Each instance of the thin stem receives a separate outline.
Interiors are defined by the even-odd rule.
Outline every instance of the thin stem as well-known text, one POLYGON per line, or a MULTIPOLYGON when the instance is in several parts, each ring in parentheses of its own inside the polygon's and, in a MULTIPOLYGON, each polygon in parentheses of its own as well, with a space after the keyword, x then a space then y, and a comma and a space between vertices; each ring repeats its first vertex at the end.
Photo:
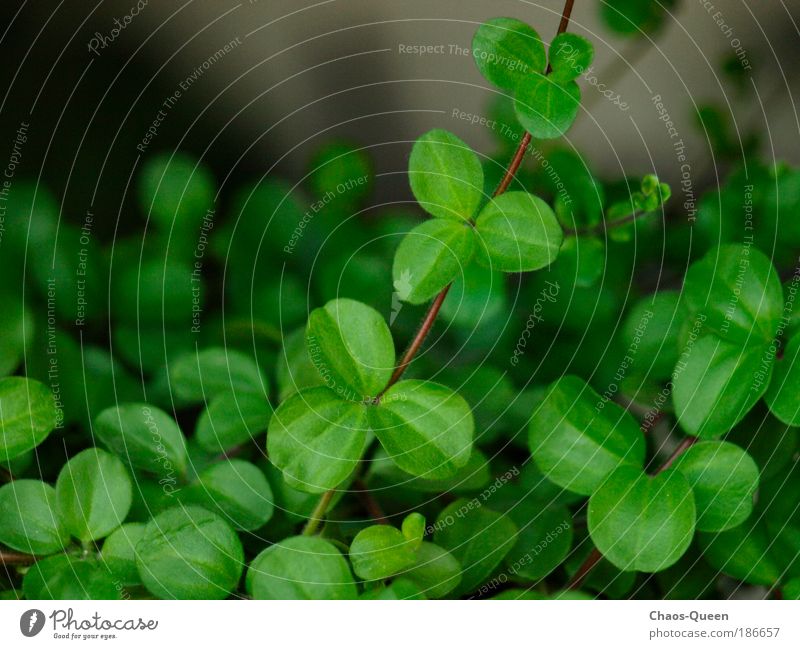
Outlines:
POLYGON ((22 553, 5 551, 0 551, 0 563, 7 566, 14 565, 29 565, 35 563, 37 559, 37 556, 22 553))
POLYGON ((327 509, 333 497, 335 490, 330 490, 323 493, 311 514, 303 530, 302 534, 308 536, 314 535, 322 522, 327 509))
POLYGON ((361 500, 365 508, 375 523, 380 524, 388 524, 389 521, 380 505, 369 490, 369 488, 362 479, 354 480, 354 486, 357 490, 356 493, 361 500))
POLYGON ((592 570, 599 562, 603 558, 601 553, 597 548, 593 548, 587 558, 574 574, 567 584, 566 588, 569 590, 575 590, 579 588, 592 570))
POLYGON ((575 236, 600 234, 604 231, 622 226, 635 221, 643 213, 635 211, 631 214, 626 216, 609 222, 603 221, 595 225, 582 227, 576 229, 564 228, 565 234, 575 236))
MULTIPOLYGON (((597 565, 602 558, 600 551, 594 548, 587 558, 569 581, 566 588, 570 590, 578 589, 594 567, 597 565)), ((678 457, 698 441, 695 437, 686 437, 680 443, 675 450, 658 470, 653 475, 657 475, 667 470, 675 461, 678 457)))
POLYGON ((693 436, 684 438, 665 462, 655 473, 655 476, 669 469, 678 457, 691 447, 691 446, 699 440, 693 436))

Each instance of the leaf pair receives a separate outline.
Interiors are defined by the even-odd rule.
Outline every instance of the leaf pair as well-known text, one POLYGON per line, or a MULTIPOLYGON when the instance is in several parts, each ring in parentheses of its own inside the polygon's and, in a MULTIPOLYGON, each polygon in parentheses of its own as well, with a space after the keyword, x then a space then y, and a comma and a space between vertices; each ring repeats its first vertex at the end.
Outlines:
POLYGON ((374 309, 353 300, 339 299, 311 313, 306 334, 309 355, 326 385, 302 390, 286 399, 276 411, 270 423, 267 440, 270 459, 282 472, 288 485, 303 491, 318 493, 337 487, 349 477, 362 457, 374 433, 394 462, 408 473, 433 479, 450 477, 468 462, 471 450, 474 426, 470 410, 462 398, 447 388, 433 383, 411 380, 398 382, 377 399, 392 373, 395 360, 394 346, 387 324, 374 309))
POLYGON ((563 235, 553 212, 543 200, 524 192, 510 192, 490 200, 475 217, 484 196, 484 181, 482 168, 478 157, 463 141, 447 131, 436 129, 421 136, 413 147, 409 167, 409 175, 412 191, 422 207, 436 218, 419 225, 406 235, 397 250, 393 267, 394 287, 402 300, 414 304, 424 303, 465 272, 473 258, 486 267, 506 272, 520 272, 536 270, 550 264, 558 253, 563 235))
POLYGON ((19 551, 39 555, 47 555, 60 551, 68 545, 71 536, 78 540, 85 546, 107 536, 125 520, 132 503, 132 483, 128 471, 119 459, 101 449, 91 448, 78 453, 61 468, 55 487, 37 480, 16 480, 0 488, 0 542, 19 551))
POLYGON ((587 40, 574 34, 561 34, 554 39, 549 48, 549 73, 545 73, 546 61, 545 48, 537 32, 523 22, 510 18, 495 18, 481 25, 473 38, 473 56, 482 75, 494 85, 514 96, 517 117, 525 129, 536 139, 551 139, 560 137, 569 129, 577 115, 581 98, 580 90, 574 79, 589 69, 594 55, 593 47, 587 40))

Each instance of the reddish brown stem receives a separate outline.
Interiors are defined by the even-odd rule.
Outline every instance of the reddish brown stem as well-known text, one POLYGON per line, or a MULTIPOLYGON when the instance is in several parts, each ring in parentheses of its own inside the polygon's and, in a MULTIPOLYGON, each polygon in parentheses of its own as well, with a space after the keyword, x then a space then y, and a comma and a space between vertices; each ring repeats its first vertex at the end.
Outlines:
POLYGON ((597 548, 593 548, 585 561, 578 569, 569 581, 567 585, 567 590, 574 590, 579 588, 592 570, 602 558, 602 555, 597 548))
POLYGON ((669 457, 660 468, 656 471, 655 476, 665 471, 670 468, 677 458, 695 443, 698 441, 697 438, 691 437, 685 437, 680 443, 669 457))
POLYGON ((357 495, 361 500, 368 513, 375 523, 380 524, 388 524, 389 522, 380 505, 370 492, 368 486, 361 478, 353 482, 357 495))
POLYGON ((6 551, 0 551, 0 563, 7 566, 14 565, 29 565, 35 563, 37 557, 33 555, 6 551))
POLYGON ((512 159, 500 184, 495 191, 493 195, 495 197, 504 193, 508 188, 515 177, 516 173, 521 165, 532 138, 530 133, 526 132, 517 149, 512 159))
POLYGON ((387 384, 376 399, 376 403, 383 395, 390 388, 401 378, 406 369, 418 352, 434 323, 444 301, 452 285, 453 284, 449 284, 437 295, 427 313, 417 333, 405 353, 401 361, 396 368, 387 384))

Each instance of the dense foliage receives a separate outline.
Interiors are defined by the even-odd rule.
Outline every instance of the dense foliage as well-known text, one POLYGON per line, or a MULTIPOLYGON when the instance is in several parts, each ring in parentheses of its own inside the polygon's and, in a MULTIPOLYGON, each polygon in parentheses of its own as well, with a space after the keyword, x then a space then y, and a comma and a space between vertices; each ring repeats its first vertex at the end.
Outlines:
MULTIPOLYGON (((478 69, 495 89, 496 152, 484 156, 447 129, 422 134, 410 150, 408 179, 420 210, 367 209, 374 180, 368 154, 341 140, 321 146, 301 187, 271 177, 242 187, 219 208, 215 179, 202 163, 180 153, 150 158, 137 176, 137 193, 147 234, 99 242, 88 227, 60 220, 58 202, 44 187, 16 182, 11 190, 1 249, 4 275, 0 333, 0 537, 4 596, 33 598, 447 598, 721 597, 749 584, 788 597, 800 595, 800 474, 796 428, 800 423, 800 318, 794 306, 799 280, 800 171, 731 154, 727 181, 703 197, 695 220, 652 173, 607 182, 561 139, 581 113, 580 75, 593 63, 593 45, 564 29, 547 45, 531 25, 501 17, 479 26, 471 46, 478 69), (507 162, 518 147, 531 154, 519 169, 507 162)), ((628 38, 658 30, 670 3, 604 2, 608 26, 628 38)), ((704 106, 699 123, 725 137, 718 110, 704 106)))

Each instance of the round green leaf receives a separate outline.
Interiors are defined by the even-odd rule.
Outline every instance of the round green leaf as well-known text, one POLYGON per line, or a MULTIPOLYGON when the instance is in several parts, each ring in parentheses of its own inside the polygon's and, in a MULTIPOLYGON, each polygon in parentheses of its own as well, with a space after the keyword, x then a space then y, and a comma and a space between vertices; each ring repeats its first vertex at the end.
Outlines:
POLYGON ((570 513, 566 507, 548 507, 541 510, 530 519, 520 526, 516 543, 503 562, 511 576, 532 581, 538 581, 551 573, 562 563, 569 553, 572 544, 573 532, 570 513))
POLYGON ((296 536, 286 539, 262 551, 252 562, 247 572, 246 581, 247 592, 255 599, 275 600, 335 600, 356 599, 357 592, 354 580, 346 561, 334 545, 318 537, 296 536))
POLYGON ((506 272, 521 272, 537 270, 549 265, 556 259, 563 240, 563 232, 551 208, 541 199, 525 192, 509 192, 491 200, 482 210, 476 222, 476 232, 480 242, 487 249, 490 266, 506 272))
POLYGON ((283 473, 284 478, 291 487, 311 493, 321 493, 336 487, 346 480, 356 467, 365 449, 368 439, 367 432, 368 428, 365 406, 338 398, 329 388, 320 387, 304 390, 290 397, 276 410, 270 423, 267 439, 267 447, 270 459, 283 473))
POLYGON ((305 388, 316 387, 324 384, 323 379, 310 359, 306 339, 305 328, 294 331, 283 338, 283 346, 279 355, 276 370, 276 375, 279 393, 279 402, 281 402, 296 392, 305 388))
POLYGON ((51 554, 59 551, 69 543, 69 534, 56 513, 56 494, 54 488, 42 481, 21 479, 0 487, 0 543, 20 552, 41 555, 51 554))
POLYGON ((6 462, 21 454, 34 448, 43 442, 56 426, 57 420, 52 394, 45 385, 37 381, 20 377, 9 377, 0 380, 0 461, 6 462))
POLYGON ((605 0, 600 5, 602 17, 608 28, 617 33, 624 36, 640 36, 646 33, 650 33, 660 28, 667 18, 670 10, 675 6, 677 0, 605 0))
POLYGON ((783 292, 779 277, 769 258, 754 247, 738 244, 727 244, 712 249, 700 260, 692 265, 686 274, 683 295, 690 312, 704 315, 706 319, 704 324, 720 336, 730 341, 753 344, 760 342, 771 342, 778 328, 784 309, 783 292))
POLYGON ((403 536, 412 543, 415 549, 421 544, 425 534, 425 518, 421 513, 413 512, 404 518, 401 528, 403 536))
POLYGON ((591 495, 613 470, 623 465, 630 465, 635 468, 643 466, 645 455, 645 442, 638 425, 629 414, 614 402, 606 401, 582 380, 574 376, 564 376, 553 384, 534 413, 529 425, 529 446, 535 462, 549 480, 566 489, 585 495, 591 495))
POLYGON ((458 594, 468 594, 475 590, 489 578, 513 547, 517 539, 517 527, 510 518, 482 506, 478 499, 459 499, 451 504, 441 512, 434 526, 434 541, 453 555, 462 565, 462 579, 458 590, 458 594))
POLYGON ((100 413, 94 423, 94 432, 98 439, 112 452, 138 469, 164 477, 184 476, 187 466, 187 454, 186 441, 176 422, 166 413, 155 407, 141 403, 130 403, 107 409, 100 413))
POLYGON ((268 393, 267 381, 255 362, 250 356, 235 350, 223 348, 210 348, 195 352, 190 352, 178 358, 169 368, 170 385, 175 395, 184 403, 194 403, 207 402, 218 395, 233 391, 237 393, 250 393, 264 395, 268 393))
POLYGON ((561 33, 551 43, 549 50, 549 61, 551 68, 550 77, 560 83, 565 83, 573 80, 584 73, 591 66, 594 56, 594 48, 588 40, 574 33, 561 33))
POLYGON ((472 46, 472 53, 477 66, 481 73, 490 83, 513 94, 524 79, 533 72, 542 73, 546 65, 545 48, 537 32, 525 23, 513 18, 500 17, 491 19, 480 26, 473 37, 472 46))
POLYGON ((581 93, 577 84, 573 81, 561 84, 547 76, 536 73, 528 76, 519 87, 515 103, 516 115, 523 126, 535 139, 553 139, 561 137, 570 127, 577 116, 581 99, 581 93))
POLYGON ((213 207, 216 188, 214 180, 208 170, 199 162, 184 154, 162 154, 149 159, 142 169, 139 181, 139 195, 140 203, 145 215, 152 217, 159 227, 168 232, 174 228, 178 229, 195 224, 198 228, 207 210, 213 207))
POLYGON ((416 553, 414 545, 397 529, 389 525, 375 525, 361 530, 353 540, 350 549, 350 558, 355 574, 364 580, 376 580, 385 579, 397 574, 413 566, 416 562, 416 553))
POLYGON ((588 510, 588 527, 592 540, 605 558, 622 570, 636 570, 646 572, 656 572, 666 569, 680 558, 690 545, 695 529, 696 510, 691 487, 686 478, 678 471, 670 469, 650 478, 636 467, 624 466, 615 470, 590 498, 588 510))
POLYGON ((126 586, 133 586, 141 583, 136 563, 136 546, 144 534, 146 527, 144 523, 126 523, 111 533, 104 541, 100 555, 101 560, 116 579, 126 586))
POLYGON ((365 151, 348 142, 334 141, 325 144, 317 151, 310 162, 309 185, 317 196, 349 204, 357 203, 368 195, 372 187, 373 173, 372 164, 365 151))
POLYGON ((309 355, 327 387, 342 398, 352 401, 365 401, 376 395, 387 383, 394 368, 395 358, 394 346, 390 330, 381 314, 365 304, 349 299, 338 299, 328 302, 324 307, 313 310, 309 317, 306 333, 309 355))
POLYGON ((272 413, 272 409, 268 401, 261 395, 238 392, 225 392, 214 398, 203 411, 198 420, 196 428, 196 438, 199 445, 205 450, 211 453, 225 452, 251 441, 259 434, 267 430, 272 413))
POLYGON ((428 542, 423 542, 417 551, 417 560, 414 566, 402 574, 403 578, 409 580, 418 586, 423 595, 429 599, 436 599, 445 597, 459 586, 461 579, 461 566, 459 562, 452 554, 436 544, 428 542))
POLYGON ((431 299, 447 285, 462 274, 472 258, 475 248, 475 234, 472 228, 465 224, 446 220, 436 219, 427 221, 416 227, 403 238, 396 252, 393 267, 393 279, 395 291, 400 299, 411 304, 421 304, 431 299))
POLYGON ((143 583, 152 594, 163 599, 223 599, 236 588, 243 569, 244 557, 241 541, 231 527, 217 515, 197 506, 174 507, 163 512, 150 521, 136 547, 138 569, 143 583))
POLYGON ((686 477, 693 489, 697 512, 696 528, 701 531, 723 531, 739 525, 749 517, 753 506, 753 499, 759 483, 759 470, 754 460, 744 451, 734 444, 727 442, 702 442, 694 445, 680 456, 672 466, 686 477))
POLYGON ((57 512, 66 529, 75 537, 85 543, 103 538, 123 523, 130 509, 132 500, 132 485, 128 470, 118 458, 101 449, 91 448, 78 453, 63 466, 56 482, 57 512))
POLYGON ((682 428, 691 435, 704 438, 718 437, 728 432, 750 411, 767 388, 772 370, 772 362, 764 363, 766 347, 760 346, 745 347, 725 340, 713 334, 698 337, 681 357, 674 374, 673 400, 677 417, 682 428))
POLYGON ((233 459, 222 461, 207 468, 201 472, 195 484, 191 486, 188 500, 218 514, 236 529, 249 531, 258 529, 269 521, 274 512, 274 497, 270 486, 264 474, 258 467, 244 460, 233 459))
POLYGON ((764 398, 771 412, 781 421, 790 426, 800 426, 800 335, 795 335, 787 344, 782 358, 776 363, 772 378, 764 398))
POLYGON ((699 533, 698 540, 705 558, 714 568, 736 579, 752 584, 772 586, 781 578, 782 571, 779 563, 772 554, 773 540, 762 523, 754 516, 744 524, 719 533, 699 533))
POLYGON ((472 414, 465 400, 447 387, 430 382, 415 380, 406 380, 396 384, 383 395, 379 404, 368 409, 369 419, 372 429, 391 458, 403 470, 413 475, 433 479, 442 479, 452 476, 468 462, 472 448, 474 425, 472 414))
POLYGON ((81 559, 68 555, 60 554, 42 560, 33 565, 25 575, 22 590, 27 600, 116 600, 122 598, 122 586, 101 562, 95 559, 81 559))
POLYGON ((440 129, 434 129, 421 136, 413 146, 409 163, 409 178, 412 191, 422 208, 434 216, 440 218, 460 220, 468 220, 473 217, 483 196, 483 171, 478 157, 467 144, 450 132, 440 129))

